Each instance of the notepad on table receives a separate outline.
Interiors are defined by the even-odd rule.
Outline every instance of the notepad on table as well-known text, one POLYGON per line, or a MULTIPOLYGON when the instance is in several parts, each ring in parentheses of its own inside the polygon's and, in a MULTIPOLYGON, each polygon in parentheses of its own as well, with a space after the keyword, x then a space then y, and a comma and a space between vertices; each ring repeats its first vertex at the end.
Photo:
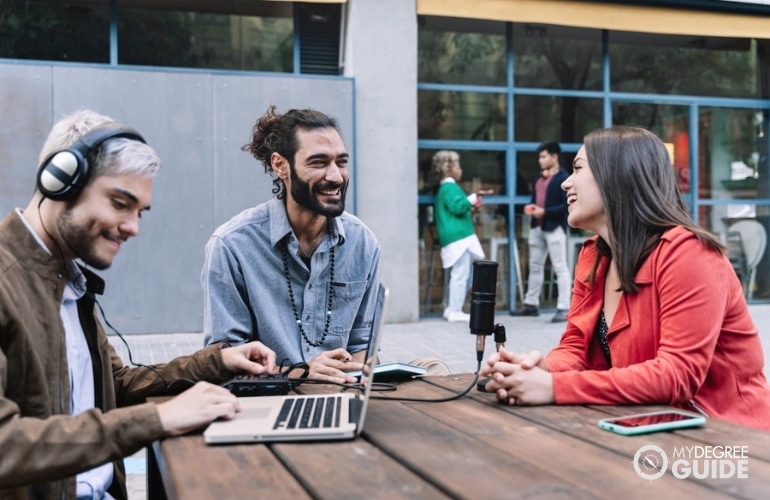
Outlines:
MULTIPOLYGON (((376 365, 373 370, 373 378, 376 380, 393 380, 410 378, 416 376, 425 375, 428 370, 424 367, 402 362, 395 361, 376 365)), ((357 377, 361 375, 360 371, 348 372, 352 376, 357 377)))

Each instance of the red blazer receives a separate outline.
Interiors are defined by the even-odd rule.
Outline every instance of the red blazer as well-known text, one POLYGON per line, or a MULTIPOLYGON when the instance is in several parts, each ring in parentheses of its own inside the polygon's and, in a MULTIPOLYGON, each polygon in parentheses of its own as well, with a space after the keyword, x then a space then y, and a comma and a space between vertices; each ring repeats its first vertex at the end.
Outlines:
POLYGON ((601 261, 593 285, 585 281, 597 254, 596 237, 589 239, 584 245, 577 264, 568 324, 559 344, 545 359, 552 374, 556 404, 664 404, 698 410, 709 416, 770 431, 770 387, 763 373, 764 359, 757 328, 752 321, 739 281, 727 258, 703 246, 691 232, 679 226, 664 232, 660 241, 636 275, 635 282, 640 288, 637 294, 623 293, 607 337, 613 366, 610 370, 593 332, 603 304, 604 282, 609 262, 607 257, 601 261))

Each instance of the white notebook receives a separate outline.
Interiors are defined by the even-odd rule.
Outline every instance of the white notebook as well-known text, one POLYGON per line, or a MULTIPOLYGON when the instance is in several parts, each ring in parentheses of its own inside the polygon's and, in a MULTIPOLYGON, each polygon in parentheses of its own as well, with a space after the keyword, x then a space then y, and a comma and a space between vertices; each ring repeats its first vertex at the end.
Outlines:
MULTIPOLYGON (((416 376, 426 375, 427 369, 424 367, 403 362, 394 361, 376 365, 373 371, 373 379, 381 381, 396 380, 407 379, 416 376)), ((349 372, 353 376, 358 377, 361 375, 361 371, 349 372)))

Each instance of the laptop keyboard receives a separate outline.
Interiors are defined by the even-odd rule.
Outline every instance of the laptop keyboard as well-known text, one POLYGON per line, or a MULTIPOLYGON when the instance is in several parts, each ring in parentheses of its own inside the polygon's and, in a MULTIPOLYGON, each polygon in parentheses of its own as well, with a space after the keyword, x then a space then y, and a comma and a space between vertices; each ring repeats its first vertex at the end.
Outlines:
POLYGON ((308 397, 286 397, 274 424, 273 429, 284 428, 288 429, 303 428, 325 428, 338 427, 340 423, 340 413, 343 399, 341 395, 324 395, 308 397))

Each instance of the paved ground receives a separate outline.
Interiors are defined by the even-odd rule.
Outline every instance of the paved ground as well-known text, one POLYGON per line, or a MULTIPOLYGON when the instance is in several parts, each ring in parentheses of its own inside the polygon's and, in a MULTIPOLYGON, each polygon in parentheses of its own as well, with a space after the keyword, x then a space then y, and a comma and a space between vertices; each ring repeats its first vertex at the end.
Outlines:
MULTIPOLYGON (((426 319, 416 323, 398 324, 386 324, 382 339, 381 354, 382 361, 408 361, 420 357, 436 357, 446 362, 453 373, 475 372, 477 368, 475 345, 476 337, 470 334, 467 324, 448 323, 442 319, 426 319)), ((528 352, 535 349, 545 353, 557 344, 563 329, 564 323, 553 324, 549 322, 553 312, 542 311, 540 317, 512 317, 508 315, 498 315, 496 321, 506 326, 507 348, 520 352, 528 352)), ((178 355, 188 354, 200 348, 203 342, 202 333, 176 333, 174 334, 132 335, 126 336, 134 362, 145 364, 164 362, 178 355)), ((143 452, 126 459, 130 500, 144 500, 146 496, 145 471, 145 459, 143 452)), ((751 315, 759 329, 766 361, 770 359, 770 304, 750 305, 751 315)), ((125 362, 129 360, 125 346, 116 335, 110 339, 125 362)), ((494 351, 493 337, 487 337, 485 358, 494 351)), ((766 362, 765 374, 770 379, 770 363, 766 362)))

